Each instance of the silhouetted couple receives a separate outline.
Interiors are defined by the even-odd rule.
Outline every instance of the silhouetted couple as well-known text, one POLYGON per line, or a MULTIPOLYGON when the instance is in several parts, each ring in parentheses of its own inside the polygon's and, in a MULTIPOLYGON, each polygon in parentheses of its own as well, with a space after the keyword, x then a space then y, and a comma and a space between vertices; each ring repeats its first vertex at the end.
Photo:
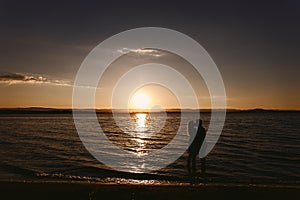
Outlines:
MULTIPOLYGON (((202 120, 198 119, 200 120, 196 120, 196 122, 192 121, 189 122, 188 127, 188 132, 190 136, 190 140, 191 140, 193 139, 194 140, 189 142, 191 142, 191 144, 188 149, 188 157, 187 164, 188 172, 191 174, 195 174, 196 172, 196 156, 198 155, 202 145, 203 145, 204 140, 206 135, 206 131, 205 130, 202 126, 202 120), (191 167, 191 163, 192 165, 192 170, 191 167)), ((205 158, 202 158, 200 159, 201 163, 201 172, 204 173, 205 173, 205 158)))

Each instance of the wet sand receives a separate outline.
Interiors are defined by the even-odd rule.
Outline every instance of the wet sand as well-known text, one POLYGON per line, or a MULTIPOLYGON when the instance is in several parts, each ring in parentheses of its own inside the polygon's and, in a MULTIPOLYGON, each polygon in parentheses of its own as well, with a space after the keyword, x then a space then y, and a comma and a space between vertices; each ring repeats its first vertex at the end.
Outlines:
POLYGON ((262 199, 289 199, 294 198, 300 195, 300 188, 290 187, 240 186, 208 185, 162 185, 142 185, 108 184, 86 183, 22 183, 2 182, 0 185, 2 199, 70 199, 74 200, 81 199, 131 199, 129 200, 138 199, 184 199, 262 199))

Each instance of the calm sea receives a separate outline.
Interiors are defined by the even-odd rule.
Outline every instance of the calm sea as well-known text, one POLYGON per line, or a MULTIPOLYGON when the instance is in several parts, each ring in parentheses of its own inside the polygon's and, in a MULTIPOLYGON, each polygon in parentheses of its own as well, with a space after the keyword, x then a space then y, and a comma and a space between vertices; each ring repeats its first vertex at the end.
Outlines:
MULTIPOLYGON (((228 113, 223 131, 216 145, 206 158, 206 171, 201 174, 199 158, 197 162, 198 172, 196 176, 192 178, 188 175, 186 165, 187 153, 183 154, 173 163, 159 170, 144 174, 136 173, 119 172, 114 170, 95 159, 84 147, 76 131, 71 114, 5 114, 0 115, 0 181, 32 181, 59 182, 80 181, 84 182, 150 184, 188 184, 192 181, 196 183, 217 184, 232 184, 292 186, 299 187, 300 181, 300 112, 239 112, 237 113, 228 113)), ((148 114, 133 114, 134 123, 124 123, 122 128, 128 129, 129 134, 124 134, 116 125, 109 114, 99 114, 98 118, 108 139, 115 145, 124 150, 133 153, 148 153, 161 148, 173 139, 180 117, 180 113, 170 113, 166 116, 152 115, 150 120, 148 114), (154 134, 155 130, 163 129, 162 134, 154 134), (168 117, 164 124, 160 124, 162 117, 168 117)), ((200 115, 204 122, 204 128, 208 127, 210 118, 209 114, 204 113, 200 115)), ((122 164, 130 166, 132 162, 122 164)), ((126 122, 125 118, 118 121, 126 122)), ((194 113, 190 113, 191 119, 194 113)), ((120 118, 125 117, 120 114, 120 118)))

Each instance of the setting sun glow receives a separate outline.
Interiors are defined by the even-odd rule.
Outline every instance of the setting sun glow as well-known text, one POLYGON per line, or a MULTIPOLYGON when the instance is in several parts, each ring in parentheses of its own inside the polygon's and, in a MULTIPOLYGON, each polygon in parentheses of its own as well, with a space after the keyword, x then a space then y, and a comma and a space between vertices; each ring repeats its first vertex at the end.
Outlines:
POLYGON ((131 106, 132 104, 133 108, 138 109, 144 109, 148 108, 148 106, 150 102, 150 98, 144 93, 136 93, 131 99, 131 106))

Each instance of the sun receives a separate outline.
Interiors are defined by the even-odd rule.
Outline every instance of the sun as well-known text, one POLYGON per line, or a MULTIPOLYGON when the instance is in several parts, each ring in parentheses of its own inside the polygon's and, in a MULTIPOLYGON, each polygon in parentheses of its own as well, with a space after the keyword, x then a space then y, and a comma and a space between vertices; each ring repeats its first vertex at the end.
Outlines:
POLYGON ((136 95, 135 93, 131 99, 131 102, 132 106, 136 109, 144 109, 148 108, 148 106, 150 102, 150 98, 144 93, 136 93, 136 95))

